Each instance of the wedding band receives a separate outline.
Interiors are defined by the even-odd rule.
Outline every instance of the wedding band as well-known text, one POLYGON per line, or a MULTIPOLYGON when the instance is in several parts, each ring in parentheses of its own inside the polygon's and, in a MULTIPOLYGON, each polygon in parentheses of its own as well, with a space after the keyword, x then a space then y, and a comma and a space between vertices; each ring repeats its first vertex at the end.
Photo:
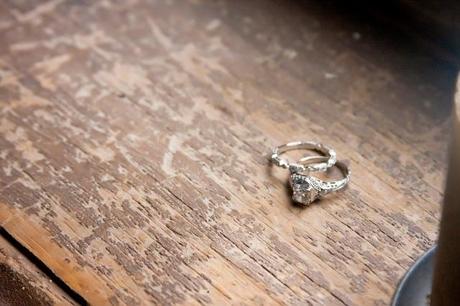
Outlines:
POLYGON ((316 172, 320 171, 323 172, 334 165, 336 162, 336 152, 333 150, 319 143, 308 141, 298 141, 294 142, 291 142, 274 148, 271 156, 271 161, 276 165, 285 169, 289 169, 291 173, 306 172, 311 171, 316 172), (313 150, 325 155, 323 156, 307 156, 303 158, 301 163, 294 163, 280 156, 282 154, 293 150, 313 150))
MULTIPOLYGON (((290 183, 293 193, 292 198, 294 201, 307 206, 317 199, 329 193, 341 190, 347 185, 350 179, 351 172, 345 164, 341 162, 336 162, 335 166, 340 169, 344 177, 342 179, 331 181, 324 181, 320 179, 301 172, 292 173, 290 177, 290 183)), ((309 159, 303 158, 298 161, 299 165, 304 162, 308 162, 309 159)))

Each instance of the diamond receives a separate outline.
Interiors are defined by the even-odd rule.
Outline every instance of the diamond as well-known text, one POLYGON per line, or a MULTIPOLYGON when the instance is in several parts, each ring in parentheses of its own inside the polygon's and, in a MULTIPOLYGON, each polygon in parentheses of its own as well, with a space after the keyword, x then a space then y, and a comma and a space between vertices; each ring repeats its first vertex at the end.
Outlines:
POLYGON ((290 182, 293 193, 292 197, 293 201, 306 205, 310 204, 317 199, 319 193, 311 184, 308 176, 303 175, 294 173, 290 178, 290 182))

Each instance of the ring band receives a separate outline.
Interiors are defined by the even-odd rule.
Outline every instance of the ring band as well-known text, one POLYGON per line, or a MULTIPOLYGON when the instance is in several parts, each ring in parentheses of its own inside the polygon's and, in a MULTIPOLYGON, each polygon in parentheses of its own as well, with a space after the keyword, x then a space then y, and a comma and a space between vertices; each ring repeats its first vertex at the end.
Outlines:
POLYGON ((291 142, 274 148, 271 156, 271 161, 276 165, 285 169, 289 169, 291 173, 301 173, 309 171, 318 172, 318 171, 323 172, 325 171, 336 163, 336 152, 332 149, 322 144, 310 141, 298 141, 294 142, 291 142), (293 163, 286 159, 280 157, 281 154, 294 150, 303 150, 313 150, 324 154, 324 156, 307 156, 301 159, 302 163, 293 163))
MULTIPOLYGON (((336 162, 335 166, 340 169, 344 177, 342 179, 331 181, 324 181, 318 178, 302 173, 292 173, 290 177, 290 184, 293 192, 292 199, 296 202, 306 205, 310 204, 317 199, 329 193, 343 189, 348 183, 350 179, 351 172, 345 164, 341 162, 336 162)), ((308 160, 304 158, 299 160, 299 165, 308 160)))

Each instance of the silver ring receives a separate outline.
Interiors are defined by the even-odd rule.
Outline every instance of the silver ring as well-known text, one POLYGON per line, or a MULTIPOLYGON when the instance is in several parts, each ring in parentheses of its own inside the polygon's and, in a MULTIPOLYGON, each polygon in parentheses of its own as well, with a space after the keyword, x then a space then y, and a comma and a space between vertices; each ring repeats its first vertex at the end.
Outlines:
MULTIPOLYGON (((317 199, 329 193, 341 190, 347 185, 350 179, 351 172, 345 164, 341 162, 336 162, 335 164, 341 171, 344 177, 340 180, 328 181, 324 181, 315 177, 302 173, 292 173, 290 177, 290 183, 293 193, 292 198, 294 201, 307 206, 317 199)), ((303 158, 298 163, 309 161, 307 159, 303 158)))
POLYGON ((291 173, 302 173, 310 171, 317 172, 323 172, 334 165, 336 162, 336 152, 332 149, 322 144, 310 141, 297 141, 295 142, 291 142, 274 148, 271 157, 271 161, 276 165, 285 169, 289 169, 291 173), (324 154, 324 156, 307 156, 302 159, 302 163, 293 163, 286 159, 280 157, 281 154, 294 150, 303 150, 313 150, 324 154))

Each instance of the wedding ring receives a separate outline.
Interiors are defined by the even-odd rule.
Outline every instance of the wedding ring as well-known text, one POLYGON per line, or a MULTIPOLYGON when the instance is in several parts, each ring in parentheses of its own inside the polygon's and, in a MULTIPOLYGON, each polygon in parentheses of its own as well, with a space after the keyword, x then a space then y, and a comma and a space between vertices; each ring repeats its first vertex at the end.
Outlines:
POLYGON ((336 161, 336 152, 330 148, 327 147, 322 144, 310 141, 297 141, 295 142, 291 142, 274 148, 271 157, 271 161, 276 165, 283 168, 289 169, 291 173, 303 173, 311 171, 316 172, 320 171, 323 172, 334 165, 336 161), (297 162, 298 163, 291 162, 287 159, 281 157, 280 155, 293 150, 310 150, 317 151, 325 156, 307 156, 303 158, 301 163, 297 162))
MULTIPOLYGON (((296 202, 305 205, 311 204, 312 202, 329 193, 341 190, 347 185, 350 179, 351 172, 345 164, 339 161, 334 164, 340 169, 344 177, 342 179, 330 181, 325 181, 301 172, 297 172, 291 173, 290 180, 290 184, 293 192, 292 199, 296 202)), ((298 161, 299 164, 310 161, 305 158, 303 158, 298 161)))

